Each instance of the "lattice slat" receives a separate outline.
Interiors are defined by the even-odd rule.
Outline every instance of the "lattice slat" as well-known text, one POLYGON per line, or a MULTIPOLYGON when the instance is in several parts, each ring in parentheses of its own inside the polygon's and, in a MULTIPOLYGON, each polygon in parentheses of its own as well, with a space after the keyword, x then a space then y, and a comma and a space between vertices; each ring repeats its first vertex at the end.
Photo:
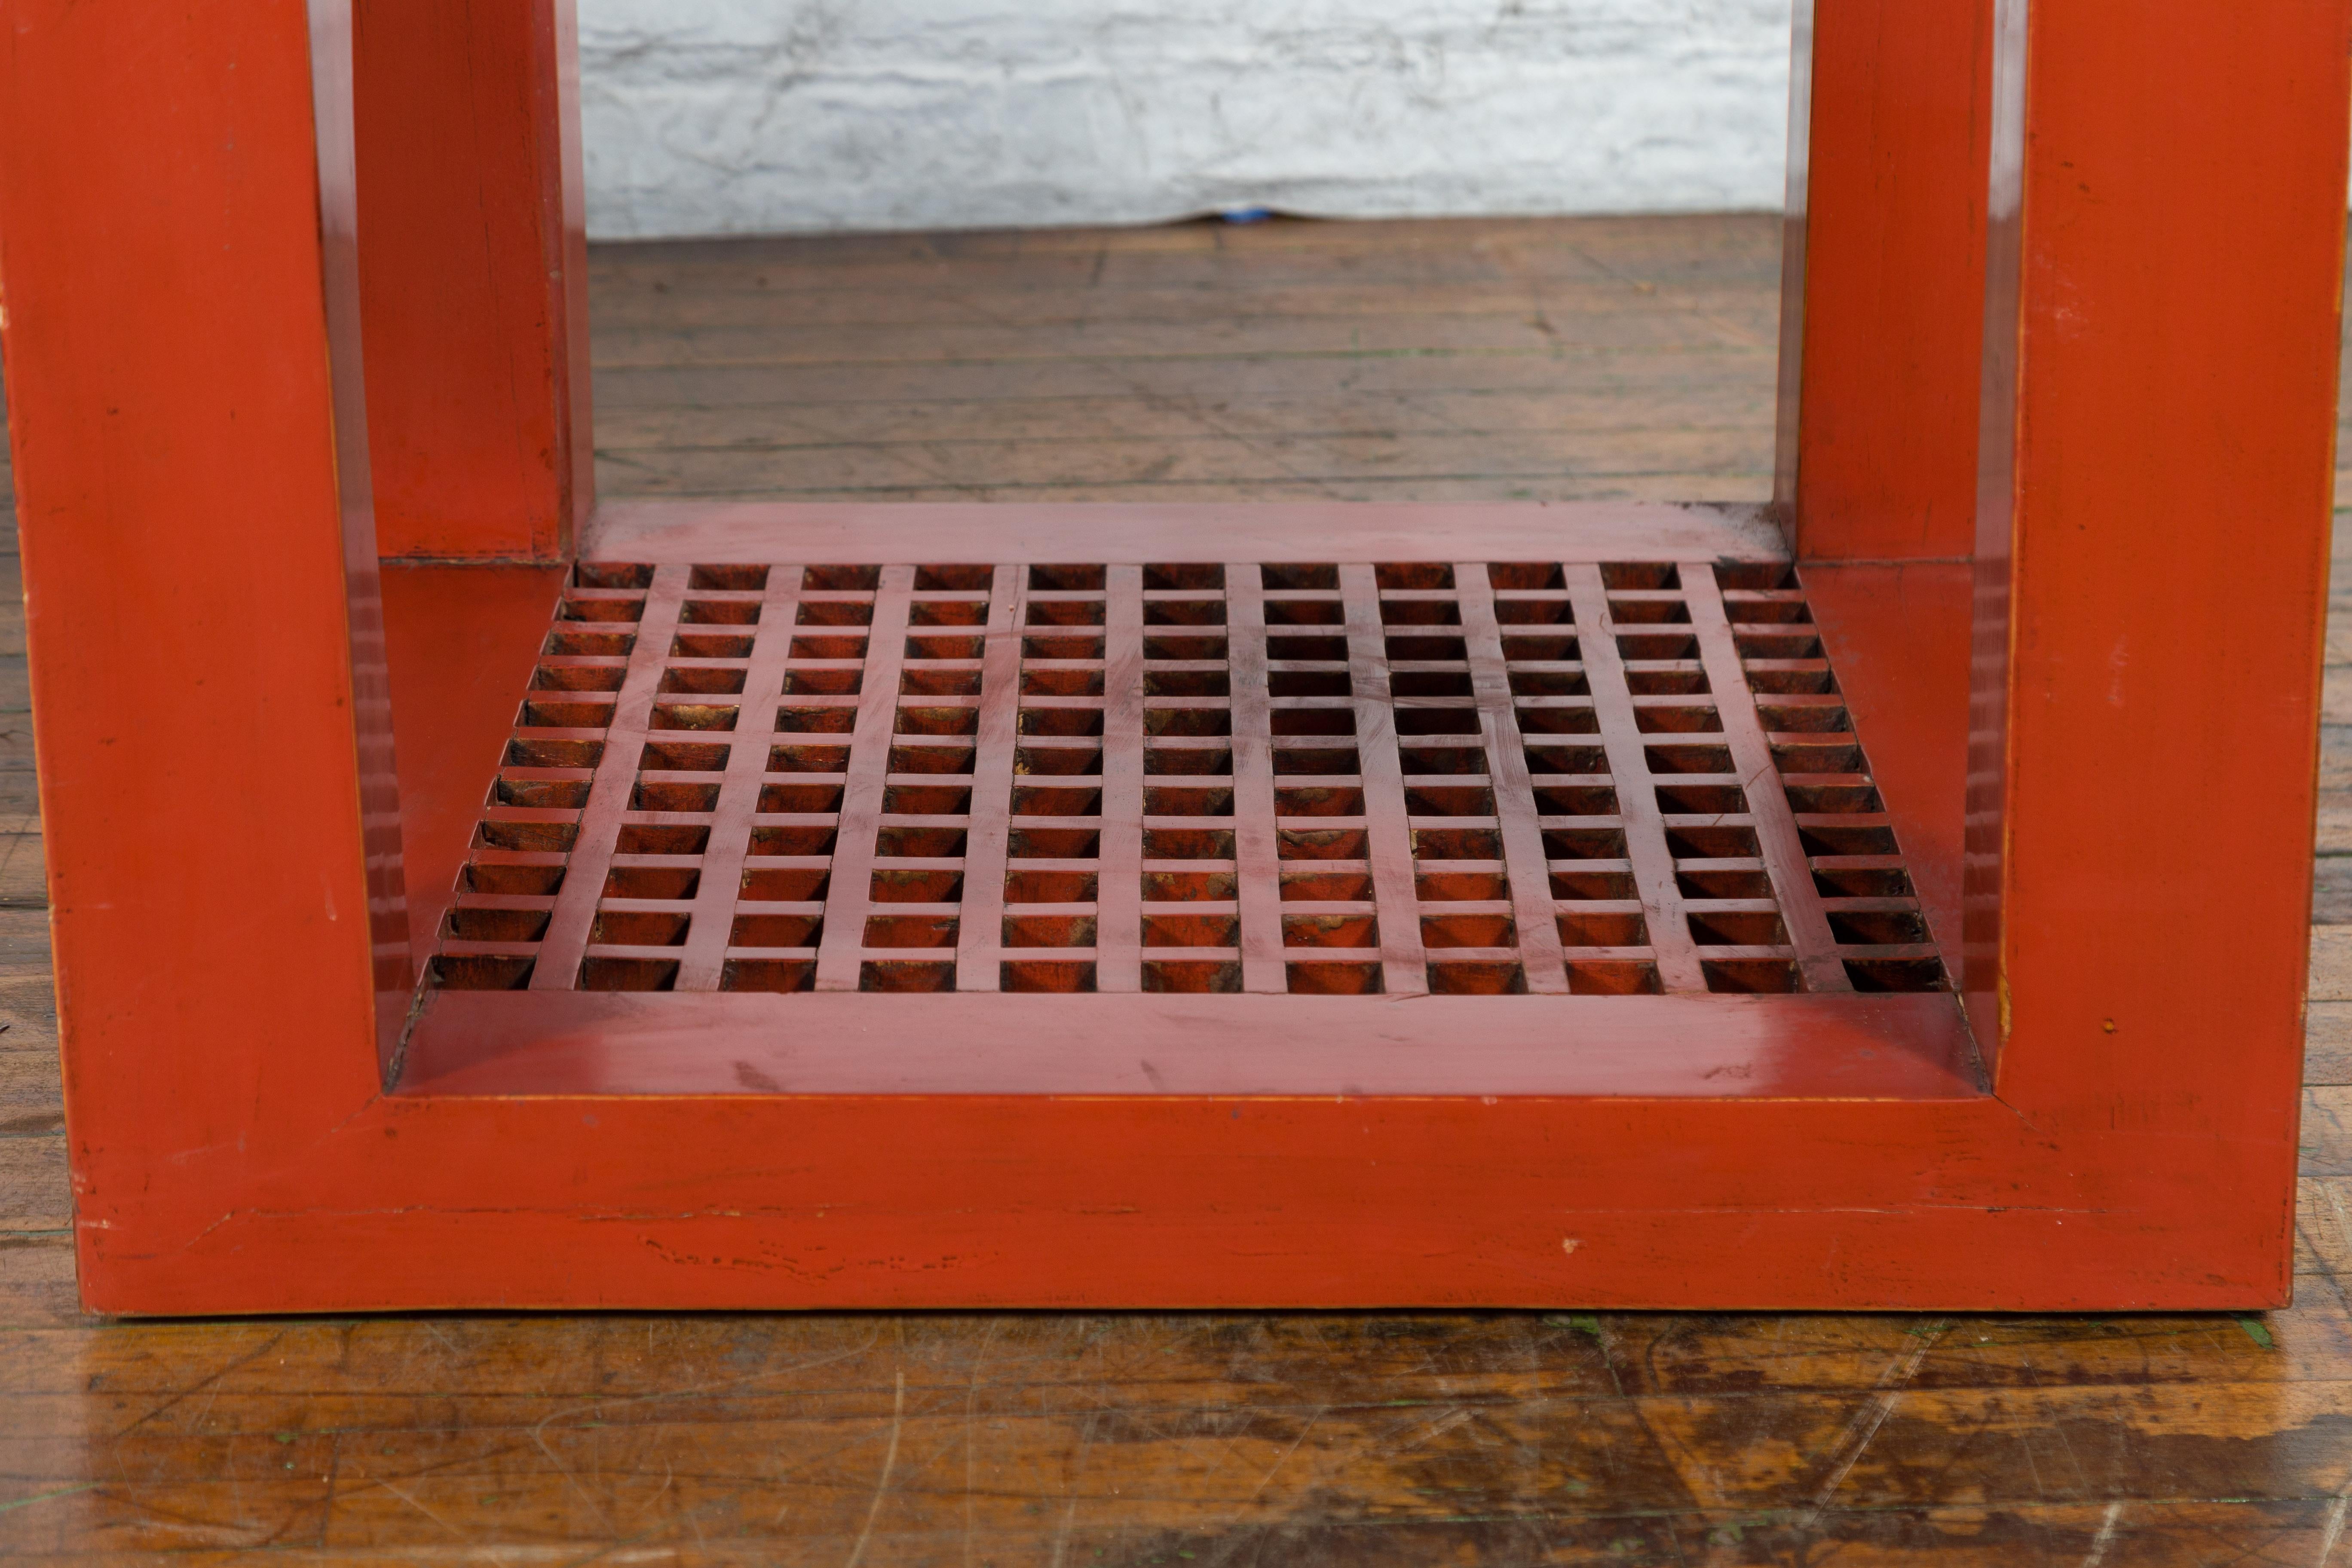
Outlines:
POLYGON ((999 565, 992 570, 985 634, 980 708, 971 774, 971 821, 964 857, 956 987, 966 992, 1000 989, 1003 957, 1003 930, 1018 723, 1024 572, 1019 566, 999 565))
POLYGON ((1591 686, 1594 728, 1604 749, 1613 795, 1614 822, 1594 818, 1595 831, 1614 827, 1643 911, 1647 946, 1659 984, 1669 992, 1705 990, 1707 984, 1685 921, 1674 853, 1666 840, 1660 809, 1650 781, 1650 762, 1633 702, 1622 645, 1616 639, 1601 567, 1570 563, 1562 569, 1579 634, 1578 647, 1591 686))
POLYGON ((1395 701, 1391 691, 1381 600, 1372 566, 1345 563, 1338 573, 1344 610, 1368 857, 1378 912, 1378 942, 1381 955, 1382 990, 1390 994, 1413 994, 1427 991, 1426 955, 1419 917, 1413 835, 1405 801, 1395 701))
POLYGON ((1490 785, 1497 816, 1524 987, 1533 994, 1559 994, 1569 991, 1564 952, 1524 737, 1519 726, 1489 570, 1483 563, 1464 563, 1454 565, 1466 661, 1480 717, 1490 785))
MULTIPOLYGON (((705 681, 715 692, 731 688, 740 697, 739 716, 717 791, 709 845, 704 852, 676 983, 678 991, 709 991, 719 988, 732 946, 761 950, 759 957, 778 964, 799 962, 807 946, 805 931, 761 929, 816 923, 804 913, 803 901, 788 901, 748 918, 752 929, 736 932, 743 869, 768 775, 773 769, 769 740, 785 684, 803 574, 796 566, 781 565, 737 572, 730 581, 763 593, 748 657, 739 671, 724 666, 709 667, 710 675, 732 678, 705 681)), ((823 790, 829 775, 818 774, 813 787, 823 790)), ((789 787, 812 788, 797 780, 789 787)))
MULTIPOLYGON (((1724 698, 1714 705, 1739 781, 1761 860, 1774 889, 1784 931, 1808 991, 1846 991, 1852 988, 1813 886, 1811 870, 1788 797, 1780 784, 1780 771, 1753 703, 1743 700, 1746 680, 1738 648, 1718 593, 1686 592, 1682 595, 1711 687, 1724 698)), ((1692 578, 1712 571, 1706 563, 1684 563, 1679 572, 1686 589, 1692 578)))
POLYGON ((1141 878, 1146 852, 1144 605, 1143 568, 1130 564, 1110 566, 1105 571, 1100 832, 1096 921, 1097 989, 1107 992, 1132 993, 1142 989, 1141 878))
POLYGON ((638 615, 626 677, 615 698, 602 752, 548 924, 541 958, 530 982, 534 990, 573 989, 582 983, 585 955, 600 910, 611 858, 625 842, 623 822, 633 807, 641 749, 653 720, 653 708, 685 596, 690 568, 673 564, 653 569, 638 615))
POLYGON ((1239 923, 1243 991, 1264 994, 1287 991, 1282 926, 1282 865, 1278 840, 1264 580, 1255 563, 1229 563, 1223 568, 1227 610, 1228 669, 1231 685, 1236 913, 1239 923))
POLYGON ((893 745, 898 731, 899 674, 903 665, 915 572, 910 565, 883 567, 872 607, 861 694, 850 750, 829 882, 827 910, 816 963, 814 984, 818 990, 856 990, 863 985, 867 919, 873 908, 871 887, 884 823, 893 745))

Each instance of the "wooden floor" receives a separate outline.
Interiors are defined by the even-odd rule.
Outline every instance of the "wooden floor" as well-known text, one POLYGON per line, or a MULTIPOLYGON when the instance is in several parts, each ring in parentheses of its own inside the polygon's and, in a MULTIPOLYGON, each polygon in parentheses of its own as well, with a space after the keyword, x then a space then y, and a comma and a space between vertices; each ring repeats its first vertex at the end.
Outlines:
POLYGON ((1780 223, 1753 215, 1738 218, 1361 224, 1194 224, 1141 230, 871 237, 614 247, 593 261, 599 482, 606 494, 887 500, 1762 500, 1769 494, 1780 223))
MULTIPOLYGON (((20 616, 11 583, 0 616, 0 1552, 50 1562, 269 1548, 279 1560, 1010 1565, 1511 1563, 2352 1564, 2352 880, 2324 876, 2317 903, 2298 1304, 2268 1317, 1950 1318, 1614 1314, 633 1316, 101 1324, 76 1314, 20 616)), ((1194 226, 1129 233, 859 238, 607 249, 595 258, 602 482, 610 494, 1063 499, 1762 497, 1769 466, 1776 242, 1766 220, 1703 218, 1498 224, 1194 226)), ((2352 866, 2352 550, 2339 544, 2319 846, 2323 872, 2352 866)))

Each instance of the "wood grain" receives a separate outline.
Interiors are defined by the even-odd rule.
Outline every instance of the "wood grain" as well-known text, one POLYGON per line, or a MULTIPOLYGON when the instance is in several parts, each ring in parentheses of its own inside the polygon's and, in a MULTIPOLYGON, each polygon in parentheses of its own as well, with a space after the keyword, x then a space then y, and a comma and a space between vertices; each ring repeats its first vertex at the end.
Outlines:
MULTIPOLYGON (((89 1563, 145 1551, 268 1552, 286 1563, 500 1558, 876 1565, 1430 1563, 2155 1564, 2352 1562, 2352 904, 2315 931, 2297 1306, 2257 1319, 1477 1313, 454 1317, 106 1324, 74 1310, 55 1035, 12 524, 0 546, 0 1556, 89 1563)), ((893 236, 607 249, 595 258, 599 310, 656 337, 662 300, 849 292, 908 321, 991 322, 1006 294, 1045 310, 1076 287, 1108 314, 1118 300, 1258 283, 1286 304, 1374 309, 1381 282, 1523 289, 1530 278, 1623 287, 1616 309, 1651 309, 1634 283, 1712 279, 1771 301, 1769 229, 1755 219, 1600 219, 1543 224, 1196 226, 1119 235, 893 236)), ((1263 443, 1397 399, 1439 421, 1479 406, 1522 418, 1514 390, 1545 378, 1607 404, 1621 375, 1635 414, 1716 421, 1723 464, 1768 446, 1769 354, 1725 379, 1727 349, 1707 354, 1282 361, 1258 401, 1196 360, 1086 367, 1127 392, 1093 413, 1077 381, 1052 403, 988 366, 832 371, 814 388, 758 370, 600 369, 599 405, 685 432, 707 407, 801 404, 813 443, 921 442, 927 419, 973 431, 955 464, 988 490, 1011 483, 986 454, 1026 420, 1174 446, 1209 418, 1248 419, 1263 443), (1395 391, 1400 374, 1457 374, 1443 395, 1395 391)), ((1585 495, 1565 447, 1610 461, 1613 428, 1560 421, 1546 479, 1391 473, 1365 458, 1318 454, 1314 487, 1422 500, 1535 482, 1585 495)), ((2323 784, 2352 810, 2352 701, 2324 732, 2323 784)), ((2329 675, 2352 683, 2352 596, 2338 599, 2329 675)), ((1659 480, 1676 500, 1702 494, 1704 463, 1659 480)), ((624 493, 635 458, 606 452, 603 482, 624 493)), ((1202 482, 1196 499, 1246 499, 1255 481, 1202 482)))
POLYGON ((1298 223, 1020 236, 751 241, 611 247, 596 259, 600 491, 604 495, 793 499, 1066 499, 1765 500, 1770 489, 1770 423, 1752 416, 1772 395, 1778 220, 1732 217, 1371 226, 1298 223))

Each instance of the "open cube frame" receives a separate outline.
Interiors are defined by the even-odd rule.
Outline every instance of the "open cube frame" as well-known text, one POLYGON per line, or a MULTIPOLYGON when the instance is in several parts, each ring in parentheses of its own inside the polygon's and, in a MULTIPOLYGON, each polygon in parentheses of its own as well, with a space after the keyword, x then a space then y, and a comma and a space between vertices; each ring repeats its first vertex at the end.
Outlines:
POLYGON ((166 1314, 444 1308, 1437 1305, 2020 1310, 2268 1307, 2289 1298, 2305 942, 2330 510, 2352 28, 2347 0, 1817 0, 1801 25, 1776 536, 1725 514, 1670 507, 707 509, 593 505, 574 46, 564 2, 9 0, 0 86, 0 262, 82 1291, 92 1310, 166 1314), (1951 988, 1912 995, 1068 996, 419 992, 417 984, 569 562, 931 562, 1264 561, 1793 559, 1913 868, 1951 988))

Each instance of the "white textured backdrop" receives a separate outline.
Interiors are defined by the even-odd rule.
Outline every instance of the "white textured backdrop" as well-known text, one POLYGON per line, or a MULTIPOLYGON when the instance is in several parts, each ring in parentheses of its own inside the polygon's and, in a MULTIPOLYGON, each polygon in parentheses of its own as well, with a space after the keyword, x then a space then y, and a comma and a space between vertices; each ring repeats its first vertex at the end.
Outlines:
POLYGON ((1254 205, 1331 217, 1763 208, 1780 205, 1786 147, 1789 0, 580 0, 590 225, 598 237, 1146 222, 1254 205))

